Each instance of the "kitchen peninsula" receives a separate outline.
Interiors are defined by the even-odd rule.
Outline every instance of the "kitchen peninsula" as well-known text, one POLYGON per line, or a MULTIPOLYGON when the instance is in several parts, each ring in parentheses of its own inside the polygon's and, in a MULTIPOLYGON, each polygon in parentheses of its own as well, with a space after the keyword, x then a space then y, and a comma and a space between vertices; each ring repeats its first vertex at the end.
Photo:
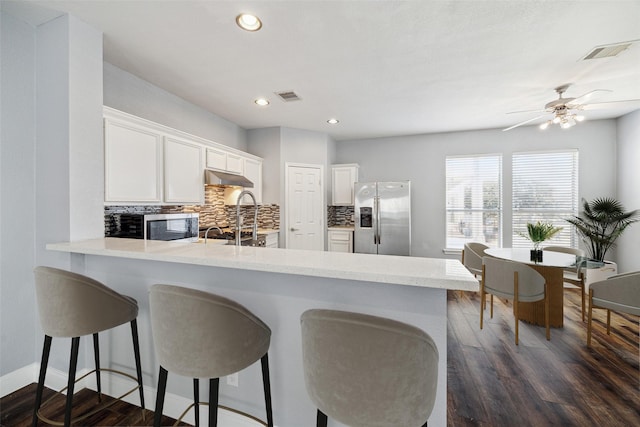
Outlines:
MULTIPOLYGON (((114 289, 137 299, 140 306, 139 323, 145 386, 150 395, 149 403, 154 401, 157 369, 149 322, 148 289, 155 283, 165 283, 197 288, 233 299, 244 305, 272 328, 272 340, 269 354, 272 376, 272 387, 275 424, 280 427, 311 425, 315 417, 315 409, 307 396, 304 384, 300 343, 300 315, 309 308, 326 308, 362 312, 391 318, 416 325, 431 335, 439 349, 438 384, 436 402, 429 424, 435 426, 446 426, 446 362, 447 358, 446 293, 447 289, 478 291, 478 281, 456 260, 247 247, 214 244, 150 241, 127 239, 106 238, 74 242, 47 244, 47 250, 71 253, 71 269, 100 280, 114 289)), ((260 417, 264 410, 259 366, 253 366, 240 373, 238 388, 221 381, 220 403, 260 417)), ((115 330, 109 338, 109 363, 133 369, 125 344, 128 338, 126 330, 115 330)), ((185 402, 191 399, 190 379, 177 378, 168 384, 168 392, 185 402)), ((165 407, 165 414, 175 416, 171 407, 165 407)))

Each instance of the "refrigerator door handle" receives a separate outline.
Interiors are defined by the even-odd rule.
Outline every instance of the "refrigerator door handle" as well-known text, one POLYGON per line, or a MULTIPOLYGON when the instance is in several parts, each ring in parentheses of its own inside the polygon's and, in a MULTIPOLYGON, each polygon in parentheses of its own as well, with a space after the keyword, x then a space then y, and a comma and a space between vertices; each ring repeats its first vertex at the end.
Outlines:
POLYGON ((377 196, 373 199, 375 200, 374 206, 375 205, 375 239, 375 243, 377 244, 381 244, 380 215, 380 198, 381 197, 377 196))
POLYGON ((377 208, 377 199, 374 195, 373 199, 373 203, 372 222, 372 226, 374 245, 377 244, 377 214, 376 216, 377 208))

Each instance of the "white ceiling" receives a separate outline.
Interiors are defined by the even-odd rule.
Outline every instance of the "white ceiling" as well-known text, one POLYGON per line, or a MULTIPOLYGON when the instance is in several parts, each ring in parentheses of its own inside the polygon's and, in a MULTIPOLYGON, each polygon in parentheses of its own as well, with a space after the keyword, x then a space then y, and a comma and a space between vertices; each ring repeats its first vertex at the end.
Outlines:
MULTIPOLYGON (((56 15, 35 13, 29 3, 69 13, 104 32, 104 60, 245 128, 281 126, 325 132, 337 140, 506 127, 536 116, 540 113, 505 114, 511 111, 542 109, 546 103, 557 98, 553 88, 571 82, 565 97, 575 97, 595 89, 609 89, 593 103, 640 98, 640 41, 617 57, 584 61, 580 59, 597 46, 640 39, 640 1, 558 1, 554 0, 470 1, 304 1, 108 0, 2 0, 3 10, 29 18, 34 25, 56 15), (240 30, 234 20, 240 12, 256 13, 263 21, 263 30, 253 33, 240 30), (294 90, 303 100, 285 104, 273 92, 294 90), (259 96, 271 99, 269 107, 258 108, 252 101, 259 96), (341 122, 332 126, 325 122, 333 116, 341 122)), ((585 112, 586 120, 618 117, 640 107, 639 103, 585 112)))

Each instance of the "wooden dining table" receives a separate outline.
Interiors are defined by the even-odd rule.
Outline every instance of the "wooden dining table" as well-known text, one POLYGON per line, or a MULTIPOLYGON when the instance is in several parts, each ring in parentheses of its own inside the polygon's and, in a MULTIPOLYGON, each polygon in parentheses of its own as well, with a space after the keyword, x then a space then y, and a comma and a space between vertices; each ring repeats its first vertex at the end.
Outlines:
MULTIPOLYGON (((525 248, 490 248, 485 250, 485 254, 494 257, 530 265, 545 278, 549 300, 549 322, 551 327, 563 327, 563 299, 564 293, 563 286, 563 272, 565 268, 575 265, 576 259, 575 255, 551 251, 543 251, 543 261, 531 261, 530 250, 525 248)), ((518 306, 519 319, 535 325, 545 326, 545 315, 544 300, 534 302, 520 302, 518 306)))

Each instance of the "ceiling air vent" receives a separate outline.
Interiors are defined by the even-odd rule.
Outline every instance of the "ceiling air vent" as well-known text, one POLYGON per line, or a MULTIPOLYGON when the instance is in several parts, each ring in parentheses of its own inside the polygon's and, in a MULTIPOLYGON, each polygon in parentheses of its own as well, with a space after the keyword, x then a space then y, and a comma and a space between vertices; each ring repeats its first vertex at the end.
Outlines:
POLYGON ((624 42, 626 43, 621 43, 596 47, 589 52, 583 59, 584 60, 605 58, 610 57, 614 57, 618 55, 622 52, 630 47, 634 42, 624 42))
POLYGON ((276 93, 283 101, 287 102, 298 101, 302 99, 295 93, 296 92, 291 91, 285 91, 281 92, 276 92, 276 93))

